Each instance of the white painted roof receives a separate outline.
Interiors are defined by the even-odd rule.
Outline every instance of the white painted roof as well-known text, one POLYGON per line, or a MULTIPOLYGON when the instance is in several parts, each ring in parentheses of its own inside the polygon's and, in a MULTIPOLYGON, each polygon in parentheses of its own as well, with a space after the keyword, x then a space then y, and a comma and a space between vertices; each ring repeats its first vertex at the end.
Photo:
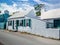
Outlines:
POLYGON ((45 12, 41 15, 41 19, 47 19, 56 18, 60 18, 60 8, 58 9, 56 9, 50 10, 46 12, 45 12))
POLYGON ((27 9, 23 11, 19 11, 14 14, 10 17, 8 19, 14 18, 23 17, 28 14, 32 9, 33 11, 33 8, 27 8, 27 9))

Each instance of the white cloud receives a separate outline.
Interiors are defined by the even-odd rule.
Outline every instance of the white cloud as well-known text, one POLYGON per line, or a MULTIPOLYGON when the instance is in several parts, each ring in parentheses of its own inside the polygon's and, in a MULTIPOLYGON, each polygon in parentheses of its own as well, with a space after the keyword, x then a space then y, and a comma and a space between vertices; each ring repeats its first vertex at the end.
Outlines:
POLYGON ((3 14, 4 10, 8 10, 10 13, 11 14, 16 11, 22 10, 20 7, 18 10, 17 6, 18 5, 14 3, 13 5, 8 5, 5 3, 1 3, 0 5, 1 5, 0 9, 1 9, 3 14))
POLYGON ((7 10, 11 13, 10 14, 18 9, 15 7, 15 4, 11 5, 7 5, 6 3, 1 3, 1 8, 3 8, 2 11, 7 10))
POLYGON ((38 0, 32 0, 38 3, 39 4, 43 4, 52 6, 53 5, 48 3, 38 0))
MULTIPOLYGON (((58 8, 60 8, 60 3, 56 4, 52 4, 45 2, 44 2, 40 0, 32 0, 38 3, 39 4, 45 4, 47 10, 58 8)), ((50 1, 54 1, 52 2, 56 1, 55 2, 58 0, 47 0, 50 1)))
POLYGON ((1 8, 3 14, 4 10, 8 10, 10 13, 11 15, 13 12, 26 10, 28 8, 34 8, 28 4, 22 4, 22 7, 19 6, 19 8, 17 8, 18 5, 14 2, 13 1, 13 5, 8 5, 5 3, 1 3, 0 5, 1 5, 0 9, 1 8))

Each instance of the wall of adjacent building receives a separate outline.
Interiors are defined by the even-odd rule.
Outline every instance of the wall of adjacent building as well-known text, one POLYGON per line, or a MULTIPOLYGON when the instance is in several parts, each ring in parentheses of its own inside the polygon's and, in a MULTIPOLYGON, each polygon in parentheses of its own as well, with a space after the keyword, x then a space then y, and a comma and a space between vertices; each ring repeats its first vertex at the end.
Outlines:
POLYGON ((0 22, 0 29, 4 29, 4 25, 5 23, 4 22, 0 22))

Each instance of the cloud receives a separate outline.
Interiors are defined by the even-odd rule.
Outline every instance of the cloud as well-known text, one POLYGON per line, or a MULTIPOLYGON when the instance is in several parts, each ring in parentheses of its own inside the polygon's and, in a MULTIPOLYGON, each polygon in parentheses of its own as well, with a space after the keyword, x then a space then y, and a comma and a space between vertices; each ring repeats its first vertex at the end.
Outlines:
POLYGON ((32 0, 38 3, 39 4, 44 4, 52 6, 52 5, 46 2, 45 2, 38 0, 32 0))
POLYGON ((18 5, 14 3, 13 5, 9 5, 5 3, 1 3, 0 5, 2 6, 0 7, 2 11, 3 14, 4 10, 8 10, 10 13, 11 14, 16 11, 20 10, 20 7, 18 10, 17 6, 18 5), (2 8, 3 8, 3 9, 2 10, 2 8))
MULTIPOLYGON (((11 0, 13 4, 12 5, 9 5, 7 3, 2 3, 0 4, 1 5, 0 10, 3 10, 4 11, 4 10, 8 10, 10 13, 21 10, 22 11, 24 9, 24 10, 30 7, 33 8, 33 6, 31 6, 31 3, 28 2, 30 0, 17 0, 17 2, 15 2, 11 0), (20 4, 20 1, 25 1, 25 2, 23 2, 20 4)), ((57 0, 46 0, 47 2, 41 0, 33 0, 35 2, 39 4, 45 4, 45 8, 46 8, 46 10, 55 9, 55 8, 60 8, 60 3, 52 4, 51 3, 48 3, 48 2, 57 2, 57 0)), ((59 1, 58 2, 59 2, 59 1)))
POLYGON ((3 14, 4 10, 8 10, 10 13, 11 15, 13 12, 26 10, 28 8, 33 8, 33 7, 26 3, 27 4, 22 4, 21 8, 19 5, 14 2, 13 1, 13 5, 9 5, 5 3, 1 3, 0 5, 1 5, 0 9, 1 9, 3 14), (17 9, 18 6, 20 7, 18 8, 17 9))
POLYGON ((45 4, 46 11, 47 10, 54 8, 53 7, 53 5, 46 2, 44 2, 40 0, 32 0, 38 3, 39 4, 45 4))
POLYGON ((60 8, 60 3, 56 3, 59 2, 60 2, 60 1, 54 0, 46 0, 44 1, 40 0, 32 0, 38 3, 39 4, 45 4, 46 11, 47 10, 52 10, 50 9, 60 8), (44 2, 46 1, 47 1, 48 2, 44 2), (51 4, 54 3, 56 4, 51 4), (50 3, 49 4, 49 2, 50 2, 50 3))

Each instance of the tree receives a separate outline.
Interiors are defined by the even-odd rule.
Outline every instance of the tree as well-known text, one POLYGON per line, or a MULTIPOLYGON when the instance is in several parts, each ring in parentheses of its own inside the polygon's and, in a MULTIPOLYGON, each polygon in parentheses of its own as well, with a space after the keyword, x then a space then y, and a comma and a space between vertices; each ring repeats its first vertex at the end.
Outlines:
POLYGON ((44 6, 44 4, 36 4, 34 7, 36 11, 36 16, 40 16, 41 14, 41 10, 44 6))

